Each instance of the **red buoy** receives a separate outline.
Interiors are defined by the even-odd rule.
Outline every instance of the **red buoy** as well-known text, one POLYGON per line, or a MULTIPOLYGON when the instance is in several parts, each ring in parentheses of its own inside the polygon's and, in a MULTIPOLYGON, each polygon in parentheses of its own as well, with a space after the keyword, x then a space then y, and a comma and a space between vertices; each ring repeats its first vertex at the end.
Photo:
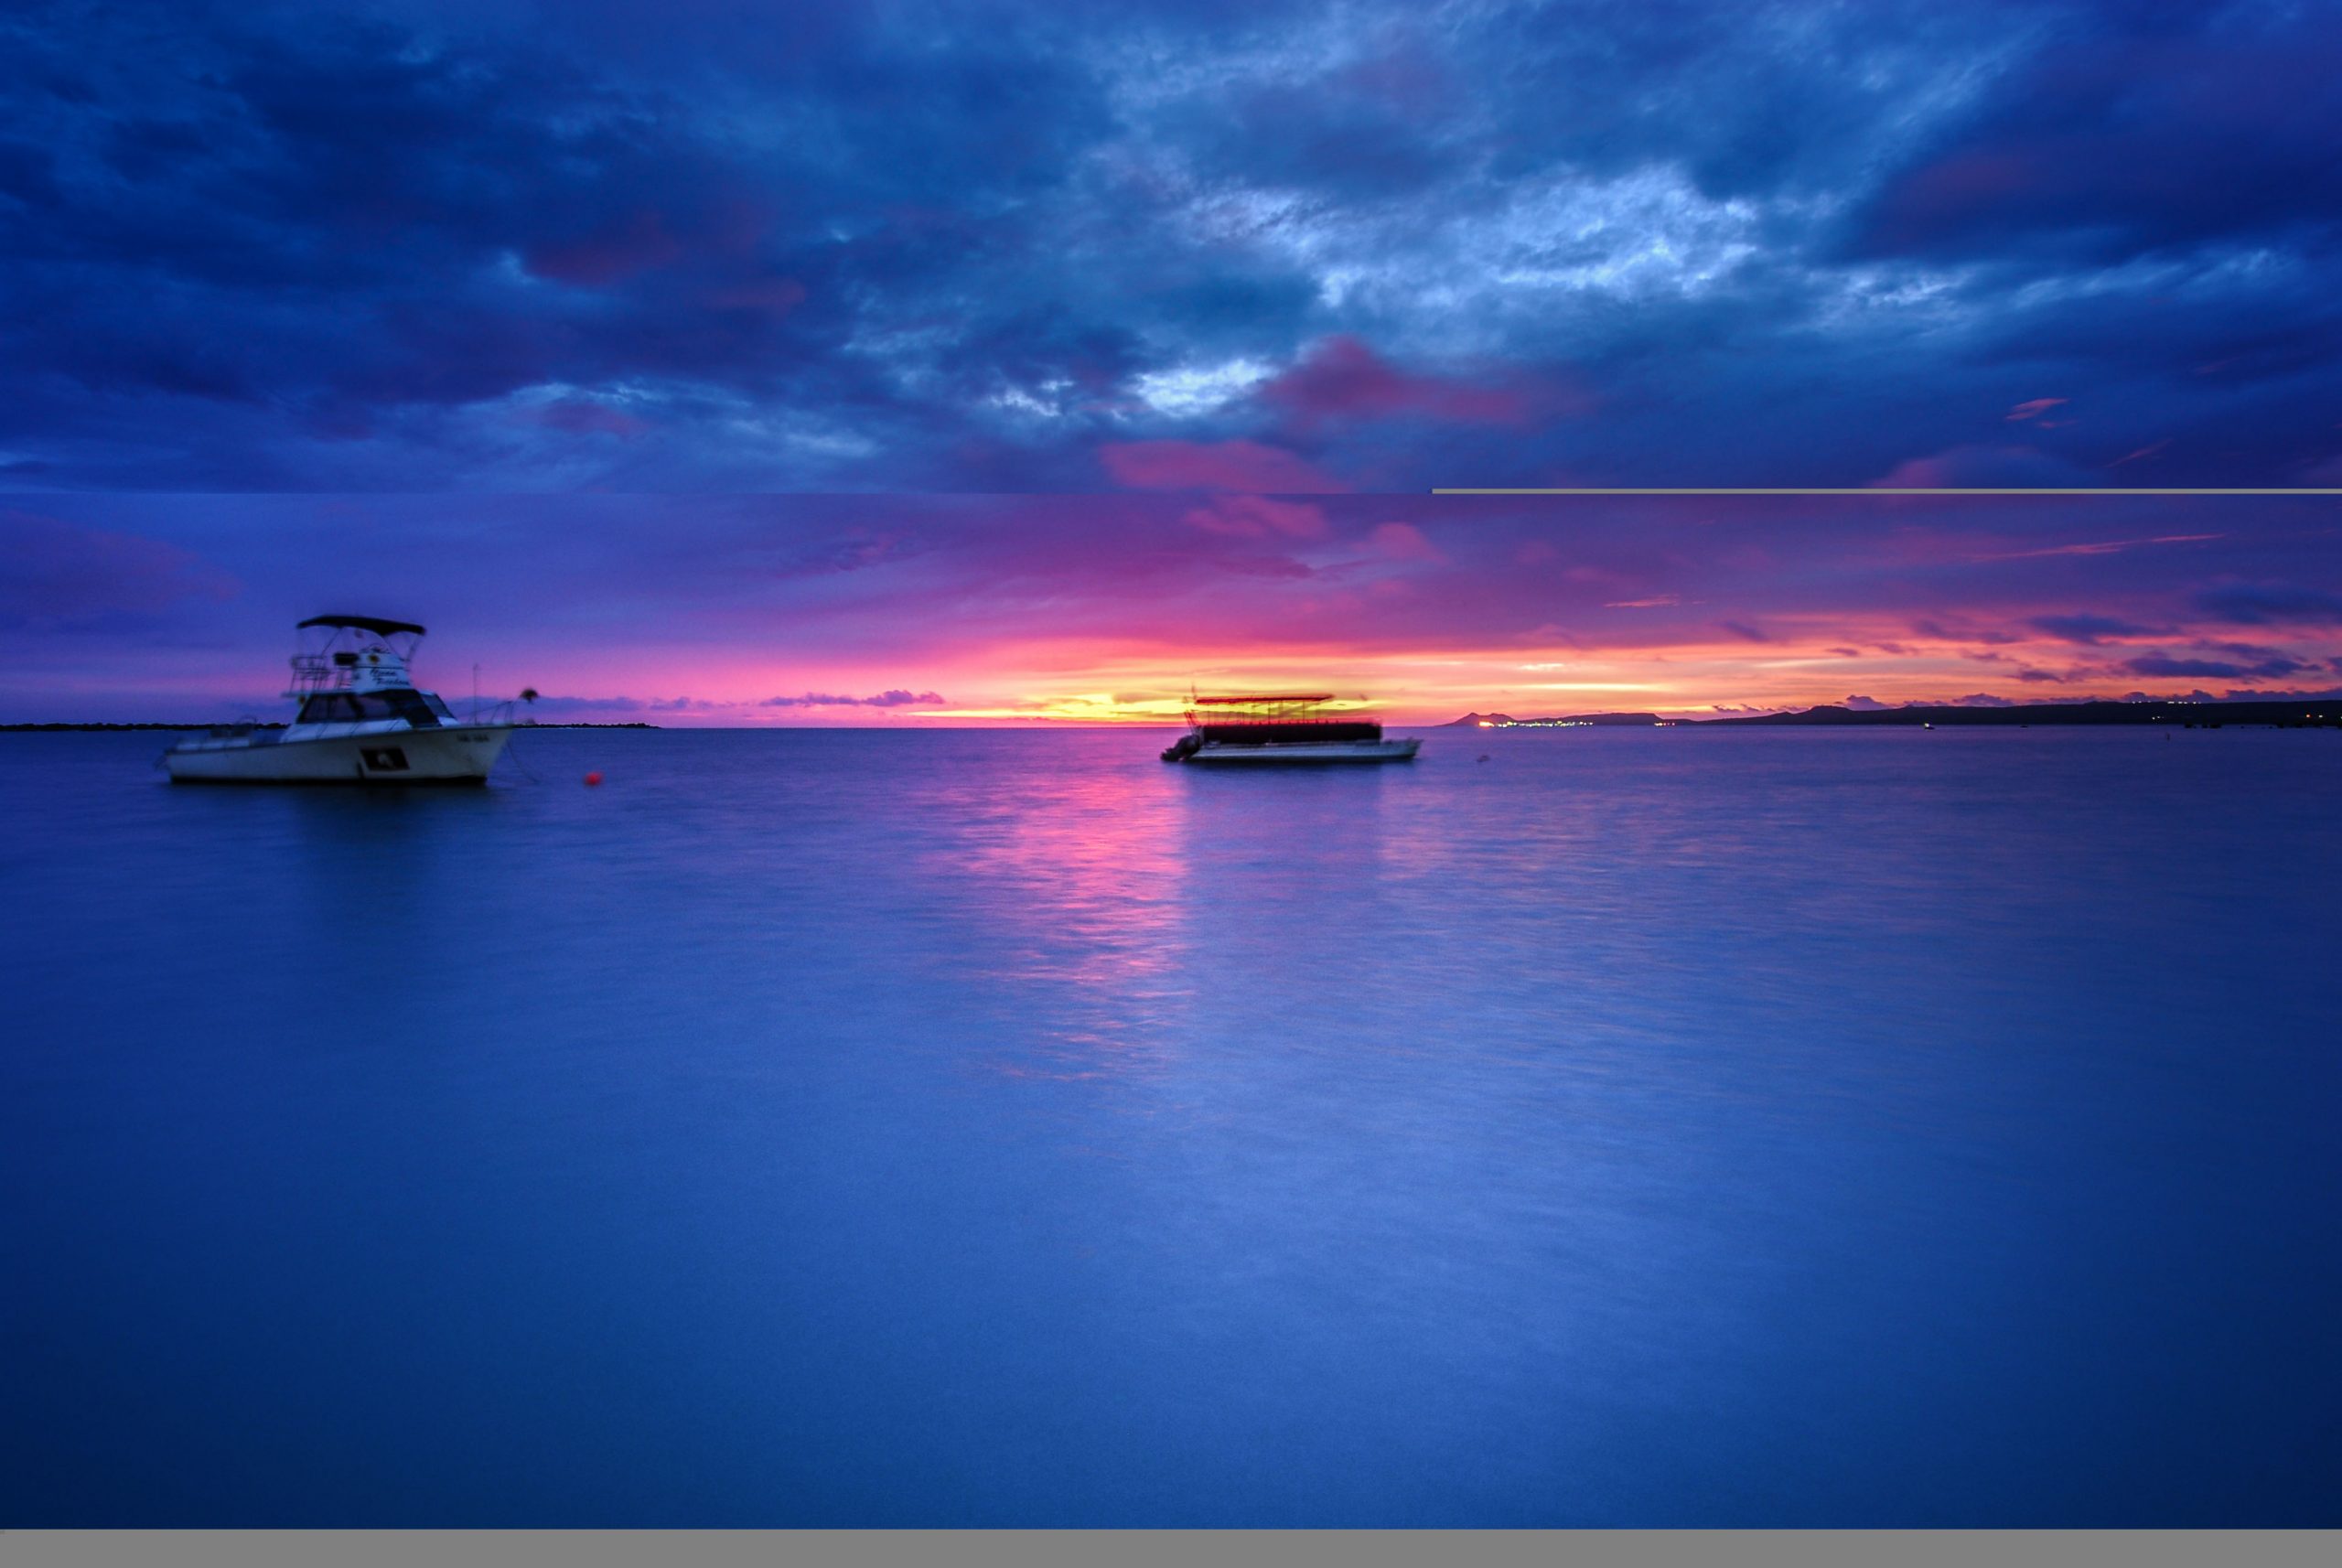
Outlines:
POLYGON ((586 786, 599 786, 603 781, 603 775, 598 771, 589 771, 585 777, 584 781, 586 786))

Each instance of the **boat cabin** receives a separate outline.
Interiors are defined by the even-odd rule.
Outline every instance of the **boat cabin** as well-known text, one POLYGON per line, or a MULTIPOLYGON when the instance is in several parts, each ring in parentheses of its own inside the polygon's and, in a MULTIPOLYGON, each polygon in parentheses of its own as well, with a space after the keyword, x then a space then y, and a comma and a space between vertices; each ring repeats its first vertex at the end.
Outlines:
POLYGON ((1239 760, 1341 761, 1397 759, 1413 757, 1417 741, 1384 742, 1380 721, 1357 713, 1329 706, 1337 701, 1331 693, 1275 693, 1194 698, 1187 715, 1191 729, 1160 755, 1166 762, 1239 760))
POLYGON ((1370 741, 1382 738, 1380 722, 1351 713, 1329 710, 1327 705, 1337 700, 1329 693, 1290 693, 1198 698, 1186 715, 1198 742, 1242 745, 1299 742, 1370 741))
POLYGON ((302 702, 295 725, 378 723, 395 719, 419 730, 458 722, 437 694, 414 688, 409 664, 425 628, 417 624, 356 616, 318 616, 298 623, 298 629, 323 633, 292 657, 293 686, 285 694, 302 702))

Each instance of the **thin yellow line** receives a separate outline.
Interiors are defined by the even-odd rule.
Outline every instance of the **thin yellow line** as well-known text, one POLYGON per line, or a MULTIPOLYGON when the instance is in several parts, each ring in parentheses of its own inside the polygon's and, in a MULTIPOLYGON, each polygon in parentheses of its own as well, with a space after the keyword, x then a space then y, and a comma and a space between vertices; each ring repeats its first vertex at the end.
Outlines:
POLYGON ((1573 487, 1569 488, 1443 488, 1431 490, 1434 496, 1866 496, 1875 497, 2093 496, 2171 497, 2342 496, 2342 488, 1926 488, 1573 487))

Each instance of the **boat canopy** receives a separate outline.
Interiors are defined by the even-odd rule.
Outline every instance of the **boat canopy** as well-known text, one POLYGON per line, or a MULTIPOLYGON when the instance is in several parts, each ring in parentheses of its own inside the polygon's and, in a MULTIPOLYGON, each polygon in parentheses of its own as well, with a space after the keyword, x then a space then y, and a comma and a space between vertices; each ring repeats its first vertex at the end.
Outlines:
POLYGON ((1260 723, 1320 723, 1356 719, 1360 716, 1353 712, 1328 711, 1327 705, 1337 702, 1332 693, 1273 693, 1218 696, 1197 696, 1191 699, 1190 721, 1198 724, 1260 723))
POLYGON ((1332 693, 1273 693, 1195 698, 1187 716, 1203 740, 1233 744, 1252 744, 1307 736, 1312 741, 1380 739, 1382 726, 1369 715, 1351 711, 1328 710, 1326 705, 1336 701, 1332 693))
POLYGON ((1198 697, 1193 700, 1199 705, 1273 705, 1313 704, 1333 701, 1333 693, 1307 693, 1304 694, 1275 694, 1198 697))
POLYGON ((419 636, 425 635, 425 628, 418 624, 368 617, 336 615, 321 615, 298 622, 296 629, 322 627, 355 628, 385 637, 402 633, 411 633, 419 636))

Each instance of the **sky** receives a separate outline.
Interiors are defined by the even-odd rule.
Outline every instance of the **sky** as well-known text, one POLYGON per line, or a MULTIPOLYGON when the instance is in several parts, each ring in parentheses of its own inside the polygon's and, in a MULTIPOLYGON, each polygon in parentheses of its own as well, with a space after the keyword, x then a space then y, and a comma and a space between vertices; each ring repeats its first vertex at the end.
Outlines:
POLYGON ((213 717, 223 703, 270 713, 293 620, 327 609, 424 619, 427 681, 546 692, 546 712, 687 723, 904 724, 1163 717, 1187 688, 1295 682, 1368 695, 1399 719, 1622 708, 1694 713, 1850 701, 2026 700, 2342 689, 2342 501, 2334 498, 1503 499, 1430 497, 1464 486, 2342 487, 2342 11, 2309 5, 1117 4, 784 5, 724 0, 14 5, 0 31, 0 720, 213 717))

